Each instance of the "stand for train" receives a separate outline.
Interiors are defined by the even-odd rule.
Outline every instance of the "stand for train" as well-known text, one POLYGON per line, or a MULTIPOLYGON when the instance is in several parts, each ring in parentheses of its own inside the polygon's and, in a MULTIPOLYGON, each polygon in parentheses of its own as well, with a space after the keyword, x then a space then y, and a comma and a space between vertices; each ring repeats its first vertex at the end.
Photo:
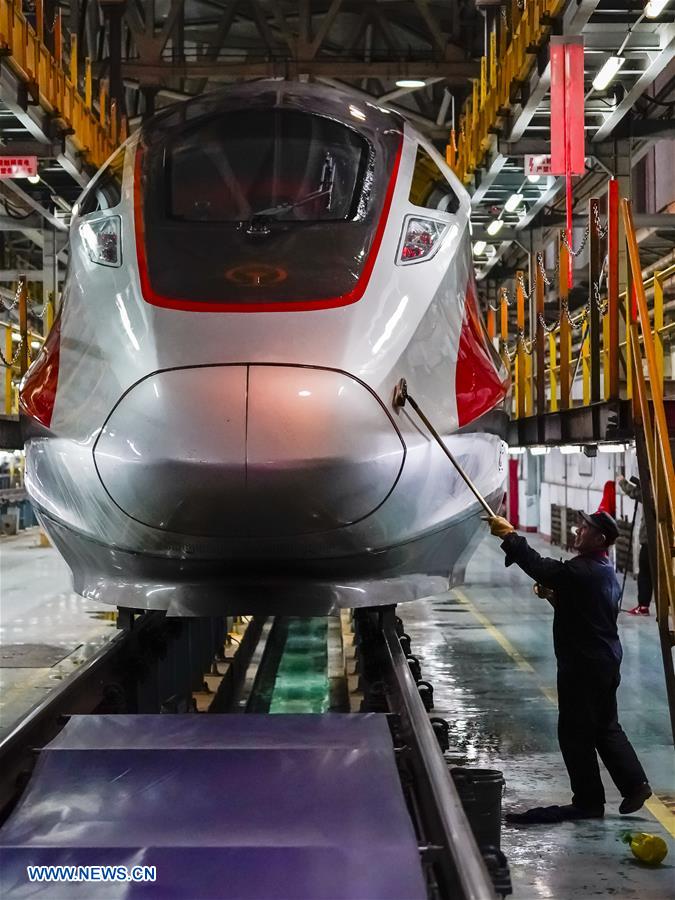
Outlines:
POLYGON ((672 0, 380 0, 225 0, 0 2, 0 896, 371 900, 618 897, 657 900, 671 895, 675 837, 675 315, 675 6, 672 0), (615 519, 620 534, 610 554, 621 590, 617 626, 623 649, 618 714, 649 778, 652 795, 636 813, 619 815, 621 797, 603 766, 605 817, 527 826, 505 821, 505 812, 571 801, 557 736, 557 693, 551 607, 490 534, 485 516, 503 514, 542 556, 571 559, 580 513, 602 509, 615 519), (666 843, 662 864, 641 862, 625 833, 666 843))

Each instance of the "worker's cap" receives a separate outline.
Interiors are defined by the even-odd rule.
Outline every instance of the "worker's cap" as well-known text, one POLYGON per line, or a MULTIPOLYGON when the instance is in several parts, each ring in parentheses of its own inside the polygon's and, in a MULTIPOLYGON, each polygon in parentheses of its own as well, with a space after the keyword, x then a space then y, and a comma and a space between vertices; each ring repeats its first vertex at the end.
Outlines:
POLYGON ((578 514, 582 520, 592 527, 600 531, 606 537, 608 545, 614 544, 619 534, 619 530, 616 522, 613 517, 606 512, 602 511, 590 514, 580 510, 578 514))

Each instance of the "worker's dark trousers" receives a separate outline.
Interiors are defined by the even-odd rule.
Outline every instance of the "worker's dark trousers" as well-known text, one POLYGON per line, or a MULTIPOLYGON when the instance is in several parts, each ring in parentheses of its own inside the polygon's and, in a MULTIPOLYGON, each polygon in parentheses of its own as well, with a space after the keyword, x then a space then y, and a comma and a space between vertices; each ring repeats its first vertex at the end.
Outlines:
POLYGON ((604 804, 605 796, 597 758, 598 754, 623 797, 631 795, 647 778, 633 748, 618 721, 617 712, 616 693, 620 680, 618 664, 610 663, 601 665, 589 663, 581 669, 558 667, 558 695, 559 709, 558 732, 559 743, 571 783, 574 804, 581 807, 591 807, 604 804))
POLYGON ((649 607, 652 599, 652 582, 650 560, 647 544, 641 544, 639 554, 639 567, 637 580, 638 592, 638 606, 649 607))

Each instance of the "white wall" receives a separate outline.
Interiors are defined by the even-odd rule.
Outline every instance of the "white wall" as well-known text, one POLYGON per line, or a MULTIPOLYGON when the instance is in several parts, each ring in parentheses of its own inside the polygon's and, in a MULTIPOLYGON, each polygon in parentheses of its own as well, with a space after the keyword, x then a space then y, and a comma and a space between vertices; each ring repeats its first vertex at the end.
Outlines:
MULTIPOLYGON (((519 456, 519 523, 521 528, 536 526, 543 536, 550 538, 551 530, 551 505, 556 504, 590 512, 596 511, 602 499, 604 485, 608 481, 616 481, 623 466, 627 478, 638 474, 635 450, 631 449, 619 454, 598 453, 596 457, 587 457, 582 454, 563 454, 555 447, 545 456, 533 457, 529 451, 525 455, 519 456), (539 471, 539 478, 532 478, 539 471)), ((631 522, 635 505, 617 486, 616 493, 617 518, 625 517, 631 522)), ((641 509, 636 522, 634 541, 636 548, 641 509)))

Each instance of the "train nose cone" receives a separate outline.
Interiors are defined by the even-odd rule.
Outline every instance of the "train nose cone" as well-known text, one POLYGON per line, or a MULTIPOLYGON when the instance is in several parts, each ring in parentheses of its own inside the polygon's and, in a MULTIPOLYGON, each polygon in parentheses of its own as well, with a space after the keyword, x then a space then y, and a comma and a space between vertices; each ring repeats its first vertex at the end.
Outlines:
POLYGON ((406 449, 390 415, 374 393, 359 381, 339 371, 296 366, 254 365, 205 367, 157 373, 145 379, 122 398, 105 425, 95 447, 96 464, 104 486, 117 505, 131 517, 153 527, 186 535, 222 537, 274 537, 330 530, 356 522, 373 512, 386 498, 397 481, 406 449))
POLYGON ((250 504, 248 518, 251 529, 261 535, 287 534, 329 530, 353 523, 370 514, 384 501, 396 482, 404 460, 404 446, 392 419, 376 396, 363 384, 346 374, 332 370, 285 366, 251 366, 249 376, 247 434, 247 493, 250 504))

